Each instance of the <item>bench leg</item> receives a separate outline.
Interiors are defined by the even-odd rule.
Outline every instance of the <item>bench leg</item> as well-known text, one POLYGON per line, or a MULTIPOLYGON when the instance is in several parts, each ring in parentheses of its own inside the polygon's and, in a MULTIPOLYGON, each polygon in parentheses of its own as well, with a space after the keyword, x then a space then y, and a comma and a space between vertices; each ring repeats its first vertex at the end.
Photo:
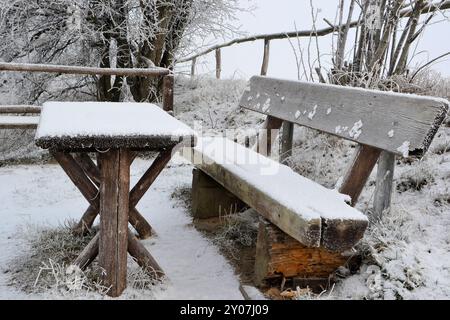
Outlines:
POLYGON ((129 199, 130 175, 130 155, 128 151, 122 149, 118 150, 111 150, 100 155, 101 167, 100 202, 100 226, 99 249, 99 261, 100 267, 104 269, 103 280, 106 286, 110 288, 107 294, 113 297, 117 297, 123 292, 126 287, 127 261, 128 225, 129 199))
POLYGON ((316 283, 318 279, 326 283, 331 275, 341 266, 345 265, 347 258, 340 253, 332 252, 323 248, 311 247, 307 247, 285 233, 265 219, 261 218, 258 233, 256 250, 254 280, 256 286, 262 286, 269 280, 287 278, 293 279, 298 278, 304 279, 304 283, 308 283, 309 278, 312 283, 316 283))
POLYGON ((374 214, 372 218, 375 221, 381 219, 384 212, 388 211, 390 209, 392 193, 393 179, 395 163, 395 154, 383 151, 379 159, 378 164, 376 183, 376 188, 374 198, 374 214))
POLYGON ((198 169, 193 169, 192 196, 192 214, 194 218, 203 219, 223 216, 240 211, 247 206, 239 199, 210 177, 198 169))

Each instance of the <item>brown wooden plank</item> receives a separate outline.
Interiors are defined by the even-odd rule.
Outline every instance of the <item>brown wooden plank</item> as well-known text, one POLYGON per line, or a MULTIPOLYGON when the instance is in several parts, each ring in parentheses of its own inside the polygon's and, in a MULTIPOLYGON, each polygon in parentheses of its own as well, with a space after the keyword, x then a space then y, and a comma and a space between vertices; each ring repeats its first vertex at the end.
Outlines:
POLYGON ((173 75, 166 75, 163 79, 163 110, 167 112, 172 111, 173 111, 174 105, 174 82, 175 80, 173 75))
POLYGON ((253 208, 260 214, 279 227, 285 232, 307 246, 316 247, 320 246, 321 230, 321 219, 319 214, 314 218, 307 218, 285 206, 268 194, 251 185, 250 183, 237 174, 235 174, 221 164, 215 162, 205 154, 203 154, 196 149, 194 149, 193 159, 203 159, 203 161, 195 162, 197 167, 218 182, 228 190, 237 196, 248 205, 253 208))
POLYGON ((403 155, 403 149, 408 149, 410 154, 421 155, 426 151, 445 116, 449 107, 449 102, 443 99, 410 95, 323 84, 284 80, 255 76, 250 81, 250 87, 244 92, 239 106, 261 113, 321 131, 363 144, 385 150, 397 154, 403 155))
POLYGON ((100 172, 97 165, 91 159, 88 154, 83 152, 84 153, 75 153, 74 157, 75 159, 88 177, 98 186, 100 183, 100 172))
POLYGON ((154 277, 160 278, 164 276, 164 273, 162 269, 156 261, 148 251, 129 230, 128 235, 128 251, 135 260, 144 270, 150 274, 156 276, 154 277))
POLYGON ((130 206, 135 207, 143 196, 147 191, 170 160, 171 159, 172 149, 168 149, 161 152, 156 158, 149 169, 147 170, 141 178, 136 184, 133 188, 130 193, 130 206))
POLYGON ((129 210, 130 171, 130 152, 126 149, 120 149, 119 152, 118 192, 117 209, 118 210, 117 217, 118 221, 117 238, 117 257, 118 261, 117 278, 118 288, 121 293, 126 287, 128 243, 128 232, 129 210))
POLYGON ((68 153, 51 151, 51 154, 60 165, 71 180, 78 188, 82 194, 91 205, 98 208, 98 202, 94 200, 98 197, 98 190, 95 186, 89 179, 86 175, 83 170, 72 156, 68 153))
MULTIPOLYGON (((137 231, 141 239, 148 239, 152 234, 152 227, 140 213, 136 208, 130 206, 129 217, 129 222, 137 231)), ((95 202, 94 205, 90 205, 83 215, 79 222, 74 229, 74 232, 78 234, 82 234, 90 230, 99 212, 98 206, 95 202)), ((100 175, 100 171, 98 167, 86 153, 77 153, 76 157, 80 165, 89 176, 96 186, 99 187, 100 175)), ((133 162, 138 153, 135 152, 129 152, 129 163, 133 162)))
POLYGON ((93 260, 97 257, 99 250, 99 243, 100 233, 98 232, 85 248, 83 250, 80 254, 74 261, 72 264, 77 266, 81 269, 84 270, 89 264, 93 262, 93 260))
POLYGON ((322 218, 322 230, 321 247, 333 252, 341 252, 352 249, 363 237, 364 233, 368 226, 368 221, 349 219, 342 218, 330 219, 322 218))
POLYGON ((109 287, 108 295, 115 297, 119 296, 126 287, 126 265, 127 263, 126 248, 128 229, 128 212, 129 168, 126 155, 122 153, 118 148, 101 154, 99 158, 101 165, 100 210, 100 228, 99 251, 99 264, 104 270, 102 277, 105 285, 109 287))
POLYGON ((340 266, 344 265, 347 258, 340 253, 331 252, 323 248, 313 248, 307 247, 285 233, 265 219, 261 219, 258 232, 258 236, 256 248, 255 271, 255 283, 260 286, 265 280, 270 279, 284 277, 289 278, 293 277, 314 278, 328 278, 340 266))
POLYGON ((154 77, 163 76, 169 74, 171 70, 159 67, 147 68, 107 68, 91 67, 73 66, 57 65, 35 64, 12 63, 0 62, 0 71, 30 72, 41 72, 48 73, 69 74, 92 75, 105 75, 128 76, 137 76, 154 77))
POLYGON ((356 150, 345 176, 339 189, 339 192, 350 196, 352 200, 351 202, 352 206, 356 205, 358 199, 366 182, 372 171, 380 155, 381 150, 369 146, 359 145, 356 150))
POLYGON ((4 105, 0 106, 0 114, 40 114, 41 112, 41 108, 40 106, 26 105, 4 105))

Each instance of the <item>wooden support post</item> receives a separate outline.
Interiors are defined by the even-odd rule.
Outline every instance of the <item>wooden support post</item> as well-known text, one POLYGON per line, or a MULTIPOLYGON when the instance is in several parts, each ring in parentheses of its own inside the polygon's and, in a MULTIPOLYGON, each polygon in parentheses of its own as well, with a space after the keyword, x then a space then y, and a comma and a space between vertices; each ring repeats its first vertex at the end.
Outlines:
POLYGON ((215 50, 216 64, 216 79, 220 79, 221 77, 221 58, 221 49, 217 49, 215 50))
POLYGON ((280 119, 270 116, 268 116, 261 129, 260 128, 261 133, 257 137, 256 147, 252 148, 262 155, 270 155, 273 141, 277 137, 274 135, 272 130, 278 130, 281 128, 283 121, 280 119))
POLYGON ((173 112, 174 102, 174 76, 172 74, 164 76, 163 81, 163 110, 167 112, 173 112))
POLYGON ((294 124, 290 122, 284 121, 283 124, 282 128, 281 149, 280 163, 285 163, 287 158, 288 158, 293 155, 292 154, 293 139, 294 129, 294 124))
POLYGON ((148 273, 156 276, 156 278, 160 278, 164 276, 164 273, 162 269, 155 260, 152 256, 130 231, 128 233, 128 251, 138 264, 140 266, 148 273))
POLYGON ((100 233, 98 232, 85 248, 83 250, 80 254, 72 264, 77 266, 81 269, 83 270, 97 257, 99 250, 99 243, 100 233))
POLYGON ((98 186, 99 186, 100 182, 100 172, 97 165, 94 163, 87 153, 76 153, 74 157, 75 159, 82 168, 86 175, 98 186))
POLYGON ((395 164, 395 154, 385 151, 383 151, 380 156, 378 163, 376 186, 374 198, 374 210, 373 220, 378 220, 382 218, 383 213, 389 211, 391 203, 392 190, 393 184, 393 179, 395 164))
POLYGON ((198 169, 193 169, 192 192, 192 214, 195 219, 202 219, 223 216, 241 211, 246 205, 238 198, 209 176, 198 169))
POLYGON ((154 161, 151 166, 144 174, 141 178, 133 188, 130 193, 130 206, 135 207, 144 194, 146 193, 152 184, 164 168, 171 158, 172 149, 168 149, 168 150, 161 152, 154 161))
MULTIPOLYGON (((99 168, 87 154, 80 154, 82 153, 76 155, 78 163, 70 155, 62 154, 57 155, 60 165, 64 168, 66 172, 70 171, 71 178, 79 189, 81 187, 74 181, 82 180, 87 185, 88 184, 86 176, 87 175, 97 187, 100 187, 100 172, 99 168), (83 175, 81 171, 85 171, 86 175, 83 175), (72 168, 75 168, 75 172, 72 168)), ((84 234, 85 232, 90 230, 99 212, 99 207, 97 195, 98 190, 94 193, 93 189, 88 191, 84 194, 90 205, 83 215, 81 219, 74 229, 74 234, 84 234)), ((137 231, 141 239, 149 238, 152 234, 152 228, 146 220, 135 207, 130 205, 129 212, 129 219, 130 223, 137 231)), ((130 166, 137 154, 136 152, 129 152, 130 166)))
POLYGON ((364 145, 358 145, 357 149, 354 156, 349 168, 339 189, 339 192, 350 196, 352 200, 351 202, 352 206, 355 206, 364 186, 374 167, 380 155, 381 150, 376 148, 364 145))
POLYGON ((297 277, 318 279, 316 278, 327 279, 340 266, 345 265, 347 258, 340 253, 332 252, 320 247, 307 247, 285 233, 265 219, 260 219, 256 249, 255 270, 254 276, 255 284, 259 286, 264 284, 265 280, 284 277, 289 278, 297 277))
POLYGON ((100 187, 102 196, 100 200, 100 227, 99 250, 99 264, 105 271, 103 278, 105 285, 109 287, 108 295, 115 297, 119 296, 126 287, 127 263, 128 225, 130 171, 129 160, 129 153, 123 149, 114 149, 100 155, 101 167, 101 178, 102 182, 100 187))
POLYGON ((60 165, 71 180, 75 184, 82 194, 90 204, 98 209, 98 204, 96 200, 98 193, 98 189, 89 179, 85 174, 83 170, 80 166, 70 154, 61 152, 51 152, 52 155, 60 165))
POLYGON ((269 60, 270 52, 270 40, 266 39, 264 41, 264 52, 262 65, 261 70, 261 76, 266 76, 268 71, 269 60))
POLYGON ((197 58, 193 58, 191 64, 191 77, 192 79, 195 75, 196 64, 197 58))

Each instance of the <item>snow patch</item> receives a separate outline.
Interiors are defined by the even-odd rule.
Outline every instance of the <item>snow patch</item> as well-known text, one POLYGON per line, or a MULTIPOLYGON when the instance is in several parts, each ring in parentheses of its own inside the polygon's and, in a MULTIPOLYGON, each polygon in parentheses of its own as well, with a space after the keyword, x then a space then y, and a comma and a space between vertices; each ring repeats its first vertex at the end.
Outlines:
POLYGON ((360 121, 355 122, 353 127, 350 129, 349 133, 348 133, 350 137, 354 139, 358 139, 358 138, 361 134, 362 133, 362 129, 363 125, 362 120, 358 120, 360 121))
POLYGON ((394 137, 394 130, 393 129, 389 131, 388 134, 389 137, 392 138, 394 137))
POLYGON ((328 108, 326 112, 327 115, 331 114, 332 109, 330 108, 328 108))
POLYGON ((271 100, 272 99, 268 98, 263 105, 262 110, 264 112, 268 111, 268 110, 270 106, 271 100))
POLYGON ((317 111, 317 107, 319 106, 315 105, 313 108, 313 109, 310 113, 309 111, 308 117, 311 121, 314 117, 317 111))
POLYGON ((404 156, 402 157, 407 157, 409 156, 409 152, 410 142, 408 141, 404 141, 402 145, 396 149, 398 150, 396 151, 402 152, 400 153, 404 156))

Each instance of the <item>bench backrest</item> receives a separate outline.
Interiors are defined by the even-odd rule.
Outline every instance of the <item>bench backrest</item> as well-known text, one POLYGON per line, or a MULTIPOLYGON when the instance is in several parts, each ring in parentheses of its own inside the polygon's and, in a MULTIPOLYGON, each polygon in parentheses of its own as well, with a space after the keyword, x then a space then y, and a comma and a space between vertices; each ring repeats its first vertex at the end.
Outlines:
POLYGON ((366 145, 404 156, 413 155, 421 155, 425 153, 448 111, 449 105, 448 101, 444 99, 339 86, 277 79, 259 76, 251 77, 250 82, 241 99, 240 106, 279 119, 318 130, 366 145))

